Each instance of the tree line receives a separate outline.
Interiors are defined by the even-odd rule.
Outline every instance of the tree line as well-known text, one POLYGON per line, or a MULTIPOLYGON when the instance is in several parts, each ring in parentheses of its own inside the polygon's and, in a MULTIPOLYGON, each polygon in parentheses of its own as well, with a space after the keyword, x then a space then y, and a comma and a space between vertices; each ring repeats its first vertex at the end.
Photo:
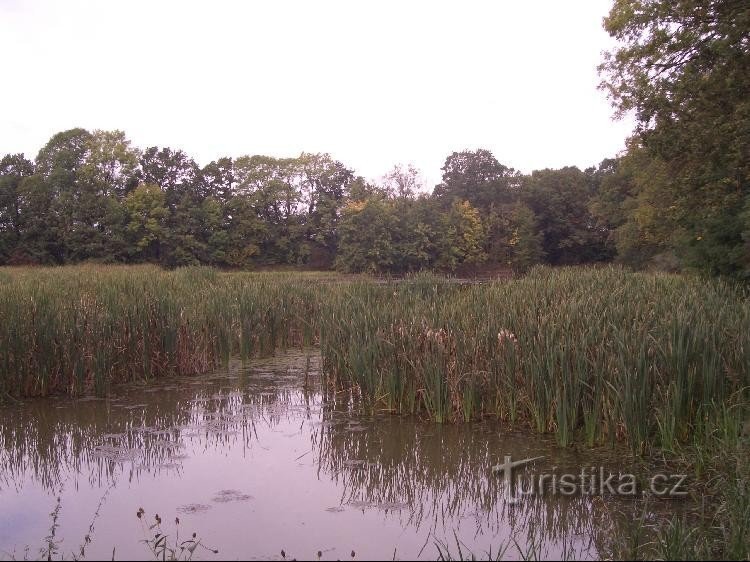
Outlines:
POLYGON ((234 268, 287 265, 337 269, 350 272, 400 273, 428 269, 446 271, 506 267, 522 272, 538 262, 556 265, 617 261, 637 267, 688 268, 739 278, 750 279, 750 10, 739 0, 617 0, 603 26, 620 44, 601 64, 602 85, 620 113, 633 112, 639 124, 623 153, 584 170, 572 166, 523 174, 497 160, 488 149, 455 152, 446 157, 441 181, 428 195, 412 166, 397 166, 379 181, 367 181, 328 154, 302 154, 294 159, 265 156, 224 157, 201 167, 184 152, 164 147, 134 148, 122 131, 73 129, 55 134, 32 161, 20 154, 5 155, 0 162, 0 264, 60 264, 93 261, 112 263, 154 262, 170 267, 197 264, 234 268))
POLYGON ((0 260, 5 264, 61 264, 85 261, 136 263, 155 262, 169 267, 197 264, 236 268, 281 265, 333 267, 346 271, 404 272, 428 269, 451 271, 467 267, 498 266, 524 269, 536 263, 569 264, 611 260, 615 255, 608 229, 599 224, 589 206, 605 175, 611 174, 611 163, 584 171, 573 167, 524 175, 498 162, 488 150, 455 152, 446 158, 442 181, 431 194, 425 193, 414 167, 397 166, 379 182, 368 182, 328 154, 302 154, 294 159, 259 156, 220 159, 202 167, 182 151, 156 147, 134 149, 123 132, 75 129, 55 134, 32 162, 19 154, 5 156, 0 163, 0 260))

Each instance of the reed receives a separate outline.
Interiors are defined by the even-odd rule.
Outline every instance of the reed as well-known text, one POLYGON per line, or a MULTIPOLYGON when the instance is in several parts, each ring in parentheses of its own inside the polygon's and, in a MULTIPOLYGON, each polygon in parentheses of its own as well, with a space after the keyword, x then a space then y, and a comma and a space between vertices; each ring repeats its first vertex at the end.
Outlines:
POLYGON ((288 347, 319 344, 327 382, 333 388, 355 390, 370 407, 449 423, 493 417, 555 435, 562 446, 581 441, 591 446, 618 441, 628 443, 635 456, 655 447, 670 451, 705 434, 705 420, 731 411, 736 420, 745 420, 750 379, 750 300, 742 290, 726 283, 684 276, 633 273, 617 268, 539 268, 518 280, 465 286, 429 274, 392 282, 292 273, 221 273, 208 268, 186 268, 168 272, 152 267, 79 267, 3 270, 0 280, 0 394, 19 396, 106 391, 112 383, 148 379, 168 374, 202 374, 235 356, 245 359, 288 347))
MULTIPOLYGON (((204 267, 164 271, 154 267, 81 266, 56 268, 7 268, 0 271, 0 399, 61 393, 107 392, 113 384, 171 375, 193 375, 209 371, 233 357, 246 359, 295 346, 319 345, 327 390, 364 408, 417 416, 445 424, 493 418, 554 436, 561 447, 583 442, 588 446, 623 443, 634 457, 654 454, 683 466, 706 490, 707 505, 700 526, 692 519, 678 519, 661 528, 651 546, 661 558, 722 554, 745 559, 750 551, 750 494, 747 487, 750 368, 750 301, 746 290, 722 281, 683 276, 629 272, 619 268, 537 268, 518 280, 464 286, 426 273, 402 281, 380 282, 370 279, 294 273, 222 273, 204 267)), ((637 541, 623 547, 636 554, 644 554, 637 541)))
POLYGON ((538 269, 518 281, 461 287, 430 276, 383 288, 366 282, 329 294, 322 319, 321 345, 326 374, 336 386, 357 388, 366 399, 400 413, 412 413, 440 422, 454 422, 491 416, 527 424, 540 433, 554 432, 561 446, 580 440, 592 445, 624 440, 637 456, 653 446, 669 449, 691 440, 696 428, 717 408, 736 407, 744 416, 750 372, 750 303, 742 290, 724 283, 688 277, 632 273, 614 267, 599 269, 538 269))
POLYGON ((323 285, 285 275, 225 275, 208 268, 189 268, 166 272, 153 267, 110 267, 83 266, 73 267, 5 270, 4 274, 11 279, 0 284, 0 395, 31 396, 62 392, 77 394, 89 391, 105 393, 112 383, 151 379, 158 376, 178 374, 185 375, 206 372, 235 355, 246 357, 271 353, 274 349, 313 342, 323 285))

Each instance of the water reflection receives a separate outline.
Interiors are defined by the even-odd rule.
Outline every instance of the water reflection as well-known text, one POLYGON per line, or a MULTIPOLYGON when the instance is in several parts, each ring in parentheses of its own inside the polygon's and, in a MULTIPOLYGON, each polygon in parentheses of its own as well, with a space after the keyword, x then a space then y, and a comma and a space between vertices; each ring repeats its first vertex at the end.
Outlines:
POLYGON ((86 556, 111 556, 114 546, 118 558, 147 558, 135 513, 140 507, 169 516, 177 515, 221 551, 220 557, 272 557, 284 549, 292 556, 309 557, 320 550, 329 558, 348 558, 352 549, 361 557, 435 557, 439 545, 450 545, 455 555, 457 542, 478 555, 508 547, 505 556, 596 558, 607 553, 634 502, 584 497, 532 497, 509 504, 503 482, 490 469, 507 454, 522 458, 545 455, 548 466, 578 468, 593 460, 539 439, 505 432, 493 423, 446 427, 386 415, 360 416, 355 399, 345 394, 325 396, 317 379, 317 360, 308 353, 293 353, 243 366, 237 362, 212 377, 162 381, 146 387, 126 387, 107 400, 40 399, 0 408, 0 551, 17 555, 29 544, 35 549, 49 533, 50 513, 59 495, 61 504, 59 536, 65 537, 61 553, 72 553, 97 522, 86 556))
MULTIPOLYGON (((542 557, 568 555, 576 558, 597 557, 601 540, 597 546, 597 533, 606 515, 600 502, 592 503, 588 498, 576 497, 552 499, 534 496, 517 503, 508 503, 503 481, 491 473, 490 468, 505 454, 511 452, 521 457, 528 457, 539 453, 540 444, 531 442, 524 436, 500 435, 493 424, 475 426, 469 432, 464 427, 415 424, 407 420, 386 418, 377 420, 366 432, 352 434, 342 430, 340 425, 327 426, 319 432, 320 470, 328 474, 342 489, 341 504, 363 509, 379 510, 397 519, 402 527, 425 531, 437 541, 453 543, 455 530, 467 546, 482 544, 479 554, 503 546, 521 547, 524 554, 534 547, 542 557)), ((574 458, 566 458, 557 451, 557 463, 568 461, 572 467, 577 466, 574 458)), ((542 449, 551 449, 551 444, 541 444, 542 449)))

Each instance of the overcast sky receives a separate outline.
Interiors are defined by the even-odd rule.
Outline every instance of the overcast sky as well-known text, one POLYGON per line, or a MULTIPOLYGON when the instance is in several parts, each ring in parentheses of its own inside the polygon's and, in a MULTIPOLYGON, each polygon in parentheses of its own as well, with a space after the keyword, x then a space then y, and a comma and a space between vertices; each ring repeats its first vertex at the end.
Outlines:
POLYGON ((168 146, 185 150, 202 165, 222 155, 264 154, 293 157, 301 152, 328 152, 369 179, 379 177, 396 163, 412 163, 423 171, 428 184, 438 181, 445 157, 454 150, 488 148, 505 164, 523 171, 571 164, 586 167, 620 151, 632 126, 630 121, 615 122, 605 94, 598 90, 597 63, 612 43, 600 26, 612 0, 585 0, 576 2, 503 0, 438 2, 396 1, 289 2, 120 0, 116 1, 0 0, 0 51, 3 55, 0 91, 0 153, 23 152, 33 157, 53 133, 74 127, 124 130, 135 146, 168 146))

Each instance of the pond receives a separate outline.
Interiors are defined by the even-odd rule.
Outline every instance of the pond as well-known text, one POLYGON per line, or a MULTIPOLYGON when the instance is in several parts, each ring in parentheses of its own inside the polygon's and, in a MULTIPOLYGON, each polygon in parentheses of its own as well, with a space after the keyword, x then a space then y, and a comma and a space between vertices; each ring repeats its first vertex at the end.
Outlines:
POLYGON ((235 363, 209 376, 166 379, 146 385, 118 386, 108 398, 29 400, 0 407, 0 557, 13 558, 66 557, 137 559, 154 558, 147 542, 158 530, 148 530, 158 513, 168 544, 189 539, 195 531, 205 547, 196 548, 194 558, 282 558, 315 558, 320 552, 323 559, 434 558, 442 554, 484 557, 504 553, 504 558, 598 558, 626 534, 634 516, 650 508, 656 518, 660 507, 630 498, 547 494, 515 496, 492 469, 510 455, 514 460, 543 457, 522 469, 579 472, 581 467, 612 463, 573 449, 560 450, 551 440, 512 431, 497 422, 444 426, 381 412, 362 413, 351 394, 322 392, 314 350, 303 350, 245 364, 235 363))

